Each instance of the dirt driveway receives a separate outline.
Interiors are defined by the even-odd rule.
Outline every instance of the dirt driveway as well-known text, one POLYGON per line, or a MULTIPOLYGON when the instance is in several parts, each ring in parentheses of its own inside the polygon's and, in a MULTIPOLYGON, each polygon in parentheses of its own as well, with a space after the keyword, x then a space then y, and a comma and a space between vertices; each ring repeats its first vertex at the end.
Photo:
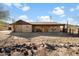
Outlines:
POLYGON ((8 35, 12 32, 10 31, 0 31, 0 40, 2 40, 7 38, 11 35, 8 35))
POLYGON ((56 44, 61 43, 69 43, 67 42, 74 43, 79 43, 79 37, 67 37, 66 34, 60 33, 13 33, 10 31, 0 31, 0 43, 1 41, 0 45, 2 42, 6 42, 9 43, 6 41, 11 41, 13 38, 15 42, 16 42, 20 41, 20 44, 22 40, 22 42, 29 40, 32 42, 37 43, 43 42, 52 43, 58 43, 56 44))

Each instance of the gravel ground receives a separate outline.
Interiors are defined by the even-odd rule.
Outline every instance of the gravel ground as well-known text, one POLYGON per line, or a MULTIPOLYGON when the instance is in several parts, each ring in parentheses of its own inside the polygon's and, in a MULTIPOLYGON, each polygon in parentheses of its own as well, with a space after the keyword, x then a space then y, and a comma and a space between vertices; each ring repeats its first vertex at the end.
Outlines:
MULTIPOLYGON (((25 44, 25 45, 30 45, 31 48, 32 45, 29 44, 33 44, 33 42, 36 46, 37 48, 38 46, 37 50, 33 50, 34 54, 33 52, 33 55, 38 56, 78 56, 79 54, 79 37, 72 37, 62 33, 58 34, 60 33, 55 33, 55 35, 52 33, 13 33, 10 31, 0 31, 0 48, 9 47, 11 48, 12 46, 16 46, 16 44, 22 45, 25 44), (40 47, 41 46, 42 46, 44 47, 40 47), (44 46, 43 45, 44 43, 44 46)), ((17 51, 13 53, 12 54, 13 50, 10 55, 13 56, 22 56, 20 55, 24 56, 25 53, 24 52, 22 53, 17 51)), ((28 55, 32 56, 32 51, 31 50, 33 49, 29 50, 28 51, 29 54, 28 55)), ((8 54, 5 53, 0 53, 0 55, 4 56, 8 54)))

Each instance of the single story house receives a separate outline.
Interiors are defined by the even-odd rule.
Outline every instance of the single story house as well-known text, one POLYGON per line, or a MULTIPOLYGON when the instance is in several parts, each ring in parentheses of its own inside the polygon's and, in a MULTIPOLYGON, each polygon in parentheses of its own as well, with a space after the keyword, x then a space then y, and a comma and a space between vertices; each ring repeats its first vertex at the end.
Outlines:
POLYGON ((11 24, 13 25, 11 26, 13 31, 16 32, 66 32, 70 33, 71 32, 75 33, 74 31, 76 31, 77 34, 78 32, 79 34, 79 27, 73 26, 67 26, 67 24, 62 24, 54 22, 33 22, 29 23, 25 21, 21 20, 19 20, 17 21, 11 24), (74 28, 75 30, 73 31, 74 28), (71 29, 71 30, 70 31, 70 29, 71 29))

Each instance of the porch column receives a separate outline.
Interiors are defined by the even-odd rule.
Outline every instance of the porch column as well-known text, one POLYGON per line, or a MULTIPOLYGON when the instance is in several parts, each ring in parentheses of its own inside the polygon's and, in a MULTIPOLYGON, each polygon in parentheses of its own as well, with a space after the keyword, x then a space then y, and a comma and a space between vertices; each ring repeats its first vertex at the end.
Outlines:
POLYGON ((42 31, 45 32, 45 29, 42 25, 42 31))
POLYGON ((63 32, 66 32, 66 29, 64 24, 63 27, 63 32))

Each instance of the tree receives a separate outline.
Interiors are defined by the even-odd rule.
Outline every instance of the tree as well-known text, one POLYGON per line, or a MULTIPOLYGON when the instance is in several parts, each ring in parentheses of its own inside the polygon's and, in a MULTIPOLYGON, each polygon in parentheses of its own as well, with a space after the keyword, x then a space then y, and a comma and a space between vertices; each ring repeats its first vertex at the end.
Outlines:
POLYGON ((2 4, 0 4, 0 21, 7 20, 9 16, 9 10, 6 8, 7 7, 2 4))
POLYGON ((1 11, 0 9, 0 20, 6 20, 8 16, 8 14, 9 14, 7 10, 3 11, 4 10, 1 11))
POLYGON ((0 3, 0 30, 2 30, 5 26, 7 24, 6 22, 9 18, 8 19, 9 15, 9 11, 6 7, 5 9, 6 5, 5 7, 4 5, 0 3))

